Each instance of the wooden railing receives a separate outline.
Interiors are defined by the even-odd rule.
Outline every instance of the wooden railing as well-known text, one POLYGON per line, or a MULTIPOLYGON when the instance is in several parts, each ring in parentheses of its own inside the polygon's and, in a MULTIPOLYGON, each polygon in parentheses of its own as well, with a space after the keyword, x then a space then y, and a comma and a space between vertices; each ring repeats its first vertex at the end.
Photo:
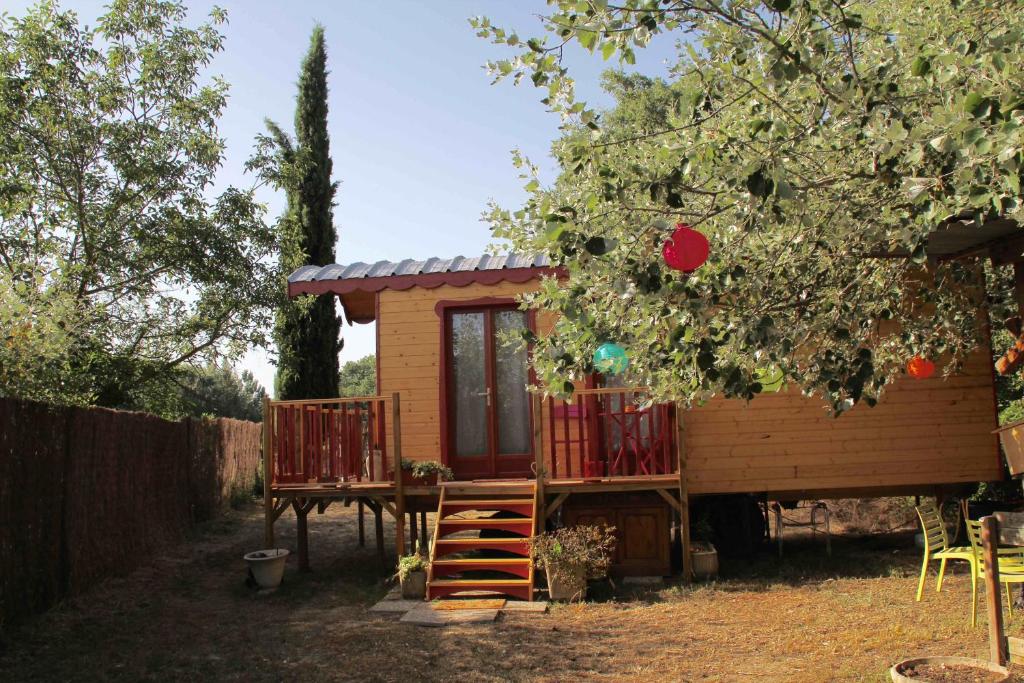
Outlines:
POLYGON ((265 445, 269 450, 271 470, 270 481, 274 484, 297 484, 351 482, 389 482, 393 480, 394 462, 388 452, 388 405, 395 399, 385 396, 360 397, 315 400, 267 401, 265 445))
POLYGON ((548 397, 542 403, 540 419, 543 425, 544 468, 548 478, 595 478, 673 474, 678 471, 676 444, 675 405, 668 403, 649 403, 647 389, 641 388, 578 389, 569 401, 548 397))

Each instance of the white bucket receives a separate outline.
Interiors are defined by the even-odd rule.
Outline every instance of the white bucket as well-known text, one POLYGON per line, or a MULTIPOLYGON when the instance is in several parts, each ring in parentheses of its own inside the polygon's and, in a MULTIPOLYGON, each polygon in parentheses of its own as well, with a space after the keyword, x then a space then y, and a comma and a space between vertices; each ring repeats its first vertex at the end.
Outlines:
POLYGON ((257 584, 262 588, 275 588, 279 586, 283 578, 286 559, 290 552, 286 549, 266 549, 251 552, 245 555, 244 558, 257 584))

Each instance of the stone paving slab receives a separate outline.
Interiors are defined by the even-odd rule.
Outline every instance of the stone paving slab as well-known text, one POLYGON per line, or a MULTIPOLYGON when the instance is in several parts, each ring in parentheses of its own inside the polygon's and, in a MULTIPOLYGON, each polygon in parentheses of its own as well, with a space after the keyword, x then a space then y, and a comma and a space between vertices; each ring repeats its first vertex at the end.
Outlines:
POLYGON ((494 622, 498 615, 499 610, 495 609, 469 610, 450 610, 440 611, 432 609, 429 605, 421 605, 407 612, 399 621, 420 626, 441 627, 456 624, 481 624, 494 622))
POLYGON ((508 601, 501 611, 508 612, 527 612, 531 613, 536 612, 546 612, 549 604, 545 601, 521 602, 517 601, 508 601))
POLYGON ((392 599, 386 598, 369 608, 369 612, 384 613, 405 613, 425 604, 422 600, 414 600, 392 599))
MULTIPOLYGON (((548 602, 544 601, 527 602, 523 601, 507 601, 502 609, 435 610, 430 603, 420 600, 409 600, 401 599, 399 595, 393 598, 390 594, 369 608, 369 612, 383 614, 405 614, 420 609, 431 612, 442 613, 454 612, 476 614, 484 614, 504 612, 525 613, 545 613, 548 608, 548 602)), ((491 618, 486 621, 492 621, 495 619, 491 618)))

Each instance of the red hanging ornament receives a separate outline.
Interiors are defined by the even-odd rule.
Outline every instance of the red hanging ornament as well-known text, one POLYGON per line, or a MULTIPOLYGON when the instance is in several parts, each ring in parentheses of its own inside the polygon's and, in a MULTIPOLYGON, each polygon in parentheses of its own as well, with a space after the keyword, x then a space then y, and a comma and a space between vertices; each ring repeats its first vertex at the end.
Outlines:
POLYGON ((930 377, 934 374, 936 368, 935 363, 928 359, 919 356, 915 356, 908 362, 907 371, 910 376, 916 379, 926 379, 930 377))
POLYGON ((700 232, 683 223, 678 223, 670 238, 664 242, 662 251, 665 262, 671 268, 688 273, 697 269, 707 261, 709 254, 709 243, 707 238, 700 232))

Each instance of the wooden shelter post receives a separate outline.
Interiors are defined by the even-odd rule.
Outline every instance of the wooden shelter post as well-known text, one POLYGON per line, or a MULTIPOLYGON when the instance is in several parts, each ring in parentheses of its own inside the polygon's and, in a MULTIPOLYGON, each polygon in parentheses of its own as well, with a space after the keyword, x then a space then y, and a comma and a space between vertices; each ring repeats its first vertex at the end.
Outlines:
POLYGON ((536 478, 535 494, 536 509, 541 511, 541 515, 535 515, 535 533, 544 533, 547 516, 544 512, 546 509, 545 504, 544 481, 546 474, 544 465, 542 411, 542 399, 540 395, 535 393, 532 397, 532 418, 534 461, 534 467, 536 478))
POLYGON ((408 513, 409 521, 410 551, 416 553, 418 540, 418 526, 417 513, 414 511, 408 513))
POLYGON ((305 572, 310 571, 308 539, 308 514, 316 504, 315 500, 309 499, 295 498, 292 502, 292 506, 296 516, 296 528, 297 540, 296 540, 298 560, 298 569, 305 572))
POLYGON ((683 407, 677 402, 675 408, 676 438, 680 504, 680 533, 682 549, 682 558, 683 578, 685 583, 689 583, 693 577, 692 566, 690 528, 688 489, 686 477, 686 462, 684 412, 683 407))
POLYGON ((392 392, 392 401, 393 461, 395 483, 395 509, 396 531, 396 550, 399 558, 405 555, 405 505, 403 481, 401 464, 402 460, 401 431, 400 415, 401 413, 399 392, 392 392))
POLYGON ((986 594, 985 598, 987 608, 991 661, 1001 666, 1005 666, 1009 658, 1001 605, 1001 596, 997 555, 997 548, 999 544, 998 522, 994 516, 987 516, 981 519, 986 594))
POLYGON ((358 543, 359 547, 365 547, 365 505, 361 498, 357 502, 358 524, 358 543))
POLYGON ((265 548, 270 549, 274 547, 274 522, 276 518, 272 490, 273 469, 272 460, 272 444, 273 418, 270 398, 264 395, 263 404, 262 439, 263 493, 264 519, 264 542, 265 548))

